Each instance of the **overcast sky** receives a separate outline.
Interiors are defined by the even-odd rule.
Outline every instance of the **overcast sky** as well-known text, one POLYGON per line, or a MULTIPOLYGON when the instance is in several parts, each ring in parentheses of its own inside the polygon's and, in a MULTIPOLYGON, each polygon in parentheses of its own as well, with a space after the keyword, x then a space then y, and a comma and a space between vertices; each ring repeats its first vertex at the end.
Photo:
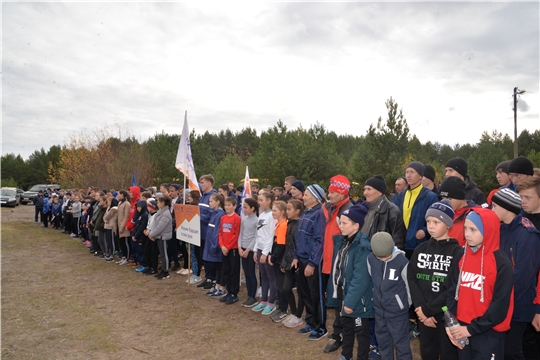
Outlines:
POLYGON ((260 132, 274 125, 280 118, 291 130, 301 126, 308 128, 317 122, 339 134, 365 135, 369 125, 386 116, 385 101, 392 96, 403 110, 412 134, 416 134, 421 142, 436 141, 452 145, 478 142, 482 132, 496 130, 513 136, 512 92, 515 85, 526 90, 518 106, 518 131, 539 129, 539 2, 503 3, 256 3, 251 4, 132 3, 2 3, 2 153, 20 154, 26 159, 34 150, 64 143, 69 135, 83 128, 97 128, 117 123, 132 130, 141 141, 161 132, 181 134, 184 111, 188 111, 188 125, 198 133, 219 131, 228 128, 236 132, 248 126, 260 132))

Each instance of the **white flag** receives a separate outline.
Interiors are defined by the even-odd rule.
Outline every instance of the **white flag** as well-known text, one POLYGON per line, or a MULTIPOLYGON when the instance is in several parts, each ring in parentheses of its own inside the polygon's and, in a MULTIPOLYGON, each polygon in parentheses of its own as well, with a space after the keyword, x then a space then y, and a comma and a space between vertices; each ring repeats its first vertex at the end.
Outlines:
POLYGON ((186 110, 182 134, 180 140, 179 146, 176 159, 176 168, 181 172, 188 178, 189 184, 189 188, 192 190, 199 190, 197 183, 197 179, 194 168, 190 144, 188 123, 187 122, 187 112, 186 110))

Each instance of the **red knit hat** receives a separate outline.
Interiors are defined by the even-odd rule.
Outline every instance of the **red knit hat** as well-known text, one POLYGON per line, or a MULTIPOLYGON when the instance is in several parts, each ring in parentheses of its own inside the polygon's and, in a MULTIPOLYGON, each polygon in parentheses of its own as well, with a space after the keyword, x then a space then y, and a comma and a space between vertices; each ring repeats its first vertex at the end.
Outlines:
POLYGON ((345 176, 341 175, 336 175, 330 179, 330 185, 328 189, 330 191, 338 193, 345 195, 348 195, 349 193, 350 186, 350 182, 345 176))

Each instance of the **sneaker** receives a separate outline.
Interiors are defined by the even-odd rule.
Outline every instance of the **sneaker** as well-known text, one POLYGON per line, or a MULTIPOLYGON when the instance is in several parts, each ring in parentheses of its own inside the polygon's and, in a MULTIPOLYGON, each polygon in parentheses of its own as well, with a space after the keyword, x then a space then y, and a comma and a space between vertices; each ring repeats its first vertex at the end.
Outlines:
POLYGON ((342 345, 342 341, 331 338, 330 339, 327 344, 323 351, 326 353, 334 352, 335 351, 339 349, 342 345))
POLYGON ((253 309, 250 310, 257 312, 261 311, 266 308, 267 304, 266 303, 262 304, 264 303, 259 303, 259 304, 251 308, 253 309))
POLYGON ((207 293, 206 291, 206 295, 209 296, 213 295, 217 290, 217 288, 216 287, 212 287, 207 293))
POLYGON ((160 276, 157 277, 158 280, 161 280, 170 278, 170 276, 168 272, 162 272, 160 276))
POLYGON ((303 325, 304 322, 303 321, 301 317, 298 317, 292 314, 291 315, 291 316, 284 320, 283 323, 285 327, 290 328, 294 328, 303 325))
POLYGON ((114 257, 111 256, 107 258, 106 257, 105 262, 111 263, 114 262, 114 257))
POLYGON ((117 264, 120 265, 124 265, 128 264, 128 260, 127 259, 123 259, 117 264))
POLYGON ((381 357, 379 352, 377 346, 373 345, 370 345, 370 350, 368 354, 368 359, 380 359, 381 357))
POLYGON ((134 270, 137 272, 141 272, 145 270, 147 268, 145 267, 141 265, 141 266, 138 267, 134 270))
POLYGON ((202 281, 202 278, 199 276, 193 275, 187 280, 185 281, 188 282, 188 280, 190 284, 196 284, 202 281))
POLYGON ((215 282, 214 282, 210 280, 208 280, 206 284, 203 287, 204 290, 208 290, 212 288, 214 285, 215 287, 215 282))
POLYGON ((162 276, 163 272, 164 271, 159 271, 161 272, 158 272, 153 276, 157 278, 161 276, 162 276))
POLYGON ((262 314, 263 315, 269 315, 275 312, 276 308, 276 305, 270 305, 266 304, 268 305, 263 309, 262 314))
POLYGON ((96 256, 100 259, 105 259, 105 255, 97 253, 94 255, 96 256))
POLYGON ((219 288, 218 288, 216 292, 212 295, 211 294, 211 298, 220 298, 226 295, 228 295, 227 294, 226 290, 219 288))
POLYGON ((232 295, 226 300, 225 304, 227 305, 231 305, 237 302, 238 300, 238 296, 234 295, 232 295))
POLYGON ((319 340, 326 336, 327 334, 327 330, 325 329, 320 329, 316 330, 313 330, 309 336, 308 335, 308 340, 319 340))
POLYGON ((179 269, 181 270, 177 271, 177 274, 183 275, 187 275, 192 273, 192 270, 184 269, 179 269))
POLYGON ((153 275, 157 274, 157 271, 155 269, 151 269, 147 272, 143 274, 148 275, 153 275))
POLYGON ((311 333, 313 330, 307 323, 302 329, 298 330, 298 333, 302 335, 304 335, 311 334, 311 333))
POLYGON ((272 314, 270 318, 271 318, 273 322, 280 322, 284 320, 287 317, 288 313, 286 312, 284 312, 279 309, 273 314, 272 314))
MULTIPOLYGON (((197 285, 197 288, 204 288, 208 283, 212 284, 212 281, 210 279, 206 279, 206 280, 197 285)), ((209 288, 205 289, 207 290, 211 289, 209 288)))
POLYGON ((175 263, 173 267, 171 267, 170 271, 174 271, 175 272, 180 269, 180 265, 177 263, 175 263))
POLYGON ((146 274, 152 270, 152 268, 148 267, 146 267, 145 270, 141 271, 142 274, 146 274))
POLYGON ((223 303, 227 302, 232 295, 233 294, 228 294, 224 296, 219 299, 219 301, 223 303))
POLYGON ((258 302, 255 298, 251 297, 247 297, 249 298, 243 303, 242 302, 242 306, 250 308, 258 304, 258 302))
POLYGON ((409 327, 409 334, 411 339, 420 337, 420 332, 418 326, 418 324, 414 322, 410 322, 409 327))
POLYGON ((337 359, 340 360, 352 360, 352 357, 351 359, 347 359, 344 355, 342 355, 337 359))

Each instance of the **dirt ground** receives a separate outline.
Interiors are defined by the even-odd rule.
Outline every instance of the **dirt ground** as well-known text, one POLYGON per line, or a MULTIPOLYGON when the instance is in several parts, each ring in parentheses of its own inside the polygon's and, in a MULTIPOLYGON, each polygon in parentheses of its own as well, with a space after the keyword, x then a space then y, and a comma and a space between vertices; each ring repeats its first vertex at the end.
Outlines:
MULTIPOLYGON (((328 354, 322 352, 328 338, 317 341, 309 341, 294 329, 287 329, 283 325, 238 304, 228 306, 206 296, 203 291, 192 286, 188 289, 185 277, 172 272, 170 279, 159 281, 153 277, 139 274, 129 267, 104 262, 91 255, 80 241, 52 229, 45 229, 33 222, 34 207, 29 205, 1 209, 1 357, 7 359, 255 359, 263 358, 286 359, 338 359, 340 352, 328 354)), ((411 342, 415 359, 419 359, 417 339, 411 342)), ((246 289, 242 286, 239 298, 244 301, 246 289)), ((333 320, 332 311, 329 311, 328 327, 333 320)))

